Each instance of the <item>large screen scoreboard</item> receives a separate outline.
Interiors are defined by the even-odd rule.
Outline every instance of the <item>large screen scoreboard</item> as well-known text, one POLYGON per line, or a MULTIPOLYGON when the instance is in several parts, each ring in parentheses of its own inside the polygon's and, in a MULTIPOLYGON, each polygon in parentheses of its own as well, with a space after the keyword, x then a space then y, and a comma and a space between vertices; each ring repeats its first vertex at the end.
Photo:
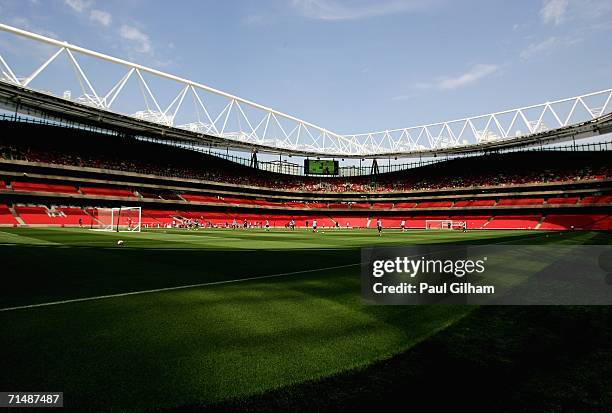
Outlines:
POLYGON ((304 159, 304 170, 306 174, 319 175, 338 175, 339 172, 338 161, 332 160, 320 160, 304 159))

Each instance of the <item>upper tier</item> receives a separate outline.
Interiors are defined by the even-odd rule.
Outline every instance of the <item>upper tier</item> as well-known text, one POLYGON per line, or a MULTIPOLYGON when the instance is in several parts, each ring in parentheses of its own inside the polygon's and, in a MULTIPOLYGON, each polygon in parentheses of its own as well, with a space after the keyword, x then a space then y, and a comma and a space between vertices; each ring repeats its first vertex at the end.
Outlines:
POLYGON ((141 173, 150 175, 204 180, 235 185, 246 185, 261 188, 310 193, 360 193, 389 193, 431 189, 503 186, 532 183, 571 182, 608 179, 611 175, 610 157, 608 152, 576 152, 544 151, 497 154, 451 160, 397 172, 369 176, 334 178, 293 176, 258 170, 216 157, 185 149, 127 138, 72 129, 33 124, 0 122, 0 159, 17 160, 141 173))

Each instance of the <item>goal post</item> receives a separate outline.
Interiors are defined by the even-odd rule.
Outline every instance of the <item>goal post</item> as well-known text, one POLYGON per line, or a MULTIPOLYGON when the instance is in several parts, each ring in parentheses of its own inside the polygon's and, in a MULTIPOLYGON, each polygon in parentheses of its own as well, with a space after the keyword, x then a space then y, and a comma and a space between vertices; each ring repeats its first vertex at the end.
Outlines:
POLYGON ((130 232, 141 232, 141 222, 142 216, 141 207, 116 207, 114 208, 95 208, 93 215, 94 220, 92 224, 92 229, 103 231, 130 232))
POLYGON ((443 230, 447 230, 462 229, 465 227, 466 221, 456 221, 447 219, 445 220, 426 220, 425 229, 443 230))

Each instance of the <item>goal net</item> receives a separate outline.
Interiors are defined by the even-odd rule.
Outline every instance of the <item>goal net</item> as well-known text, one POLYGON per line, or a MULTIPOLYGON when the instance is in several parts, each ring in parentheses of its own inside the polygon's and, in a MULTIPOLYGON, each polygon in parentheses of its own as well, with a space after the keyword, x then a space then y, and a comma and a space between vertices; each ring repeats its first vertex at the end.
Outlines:
POLYGON ((140 232, 141 228, 141 207, 118 207, 116 208, 96 208, 93 213, 94 219, 92 226, 92 229, 104 231, 131 232, 140 232))
POLYGON ((426 220, 426 224, 425 229, 448 230, 458 229, 462 229, 465 225, 465 221, 441 220, 426 220))

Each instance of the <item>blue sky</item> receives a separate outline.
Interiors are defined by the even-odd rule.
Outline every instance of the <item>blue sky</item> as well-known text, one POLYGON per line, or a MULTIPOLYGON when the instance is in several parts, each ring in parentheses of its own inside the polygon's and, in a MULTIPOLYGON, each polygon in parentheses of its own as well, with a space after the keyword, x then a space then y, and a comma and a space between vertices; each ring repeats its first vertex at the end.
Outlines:
POLYGON ((419 125, 568 97, 611 87, 612 59, 612 0, 535 0, 531 1, 471 0, 255 0, 251 1, 125 0, 0 0, 0 21, 189 78, 304 119, 339 133, 354 133, 419 125))

